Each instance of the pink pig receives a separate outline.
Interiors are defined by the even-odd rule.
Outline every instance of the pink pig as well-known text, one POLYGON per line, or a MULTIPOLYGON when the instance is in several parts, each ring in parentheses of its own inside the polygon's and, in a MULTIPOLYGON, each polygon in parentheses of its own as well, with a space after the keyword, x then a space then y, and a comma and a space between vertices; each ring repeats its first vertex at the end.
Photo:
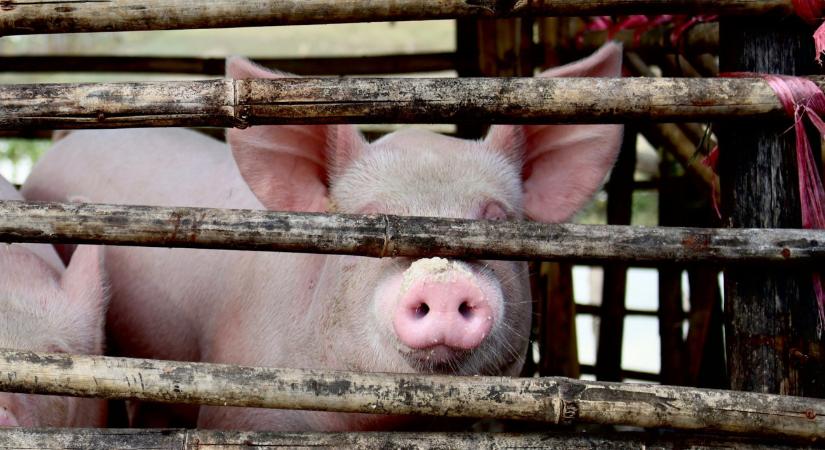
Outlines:
MULTIPOLYGON (((105 294, 101 247, 79 246, 68 268, 64 266, 53 247, 46 244, 0 244, 0 348, 79 354, 103 354, 104 322, 107 299, 105 294)), ((75 426, 84 427, 105 425, 106 408, 102 400, 52 396, 0 393, 0 426, 55 427, 75 426)), ((22 200, 22 196, 4 179, 0 176, 0 200, 22 200)))
MULTIPOLYGON (((528 348, 531 307, 526 263, 518 262, 391 258, 182 249, 106 247, 114 299, 109 314, 109 336, 118 352, 129 356, 280 367, 336 369, 369 372, 438 373, 465 375, 518 375, 528 348)), ((23 189, 28 199, 63 200, 78 194, 96 202, 351 213, 375 213, 496 220, 532 219, 550 222, 567 221, 597 190, 617 156, 622 130, 621 125, 494 126, 483 141, 468 141, 414 129, 395 132, 369 144, 354 127, 347 125, 259 126, 228 132, 228 145, 183 129, 75 131, 57 143, 37 166, 23 189)), ((392 428, 405 419, 359 414, 202 407, 198 423, 199 427, 256 430, 348 430, 392 428)), ((610 43, 586 59, 546 72, 541 76, 620 76, 621 47, 610 43)), ((254 65, 243 58, 228 60, 228 76, 239 78, 285 77, 254 65)))

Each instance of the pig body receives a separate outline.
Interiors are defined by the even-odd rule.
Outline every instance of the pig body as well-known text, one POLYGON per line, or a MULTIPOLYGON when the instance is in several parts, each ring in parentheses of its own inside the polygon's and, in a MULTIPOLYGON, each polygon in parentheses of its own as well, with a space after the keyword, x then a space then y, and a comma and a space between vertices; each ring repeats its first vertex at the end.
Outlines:
MULTIPOLYGON (((517 375, 527 351, 531 309, 526 264, 500 261, 451 261, 439 258, 411 259, 183 249, 108 247, 106 257, 114 295, 109 316, 109 337, 118 352, 128 356, 266 366, 382 372, 517 375)), ((58 142, 36 167, 23 191, 31 199, 66 200, 79 195, 92 202, 357 213, 379 213, 497 220, 529 217, 559 221, 572 214, 595 191, 614 159, 621 132, 619 126, 591 127, 577 139, 567 136, 582 127, 496 127, 484 141, 465 141, 419 130, 402 130, 368 145, 352 126, 266 126, 228 132, 229 147, 192 131, 168 129, 73 132, 58 142), (539 191, 563 185, 568 178, 573 189, 551 198, 539 191), (555 152, 553 145, 535 145, 559 139, 572 151, 555 152), (584 154, 590 174, 575 171, 584 154), (580 141, 591 147, 606 147, 583 153, 580 141)), ((404 424, 401 418, 356 414, 203 407, 197 425, 208 428, 327 431, 394 428, 404 424)), ((588 68, 607 66, 614 72, 621 59, 618 47, 610 46, 582 64, 588 68)), ((238 59, 229 62, 229 74, 237 78, 280 76, 238 59)))
MULTIPOLYGON (((103 349, 103 325, 106 303, 100 248, 86 246, 79 248, 67 270, 52 246, 45 244, 0 244, 0 347, 20 350, 90 354, 101 354, 103 349)), ((103 400, 52 396, 0 393, 0 426, 57 427, 73 426, 88 427, 105 425, 106 408, 103 400)), ((0 176, 0 200, 23 200, 10 183, 0 176)))

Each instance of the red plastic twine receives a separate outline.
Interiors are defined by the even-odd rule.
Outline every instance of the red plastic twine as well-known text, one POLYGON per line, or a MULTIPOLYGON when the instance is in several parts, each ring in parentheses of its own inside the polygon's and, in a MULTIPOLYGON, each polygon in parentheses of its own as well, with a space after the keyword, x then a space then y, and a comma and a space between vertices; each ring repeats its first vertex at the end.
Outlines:
MULTIPOLYGON (((820 117, 825 111, 825 95, 816 84, 805 78, 789 76, 746 73, 729 73, 720 75, 726 77, 758 77, 766 80, 776 94, 789 117, 793 117, 796 142, 796 155, 798 174, 798 183, 803 227, 807 229, 825 229, 825 194, 809 140, 805 128, 805 117, 817 129, 821 137, 825 137, 825 121, 820 117)), ((818 332, 821 336, 825 324, 825 289, 821 275, 817 272, 812 276, 818 309, 818 332)), ((719 148, 715 147, 703 162, 717 172, 719 148)), ((717 215, 721 216, 714 197, 714 205, 717 215)))
MULTIPOLYGON (((796 15, 811 24, 815 24, 820 21, 825 13, 825 3, 821 0, 792 0, 792 2, 796 15)), ((813 34, 815 45, 815 58, 818 63, 822 64, 821 57, 822 52, 825 51, 825 23, 822 23, 813 34)))
MULTIPOLYGON (((821 137, 825 137, 825 121, 820 117, 825 111, 825 95, 816 84, 806 78, 778 75, 756 75, 766 80, 775 92, 788 115, 794 118, 794 126, 796 141, 796 153, 799 189, 803 227, 807 229, 825 229, 825 194, 809 140, 805 128, 805 117, 817 129, 821 137)), ((814 287, 819 312, 818 332, 821 334, 825 321, 825 289, 822 278, 818 272, 813 275, 814 287)), ((733 76, 755 76, 752 74, 734 74, 733 76)))
POLYGON ((670 37, 671 45, 678 47, 682 39, 683 34, 694 25, 698 23, 717 20, 718 16, 714 15, 702 15, 688 16, 666 15, 647 16, 643 15, 630 15, 616 20, 610 16, 597 16, 591 17, 576 37, 576 41, 580 45, 584 40, 583 32, 594 31, 607 31, 608 39, 612 39, 618 32, 625 30, 635 30, 633 39, 635 43, 639 42, 643 34, 660 25, 674 25, 670 37))

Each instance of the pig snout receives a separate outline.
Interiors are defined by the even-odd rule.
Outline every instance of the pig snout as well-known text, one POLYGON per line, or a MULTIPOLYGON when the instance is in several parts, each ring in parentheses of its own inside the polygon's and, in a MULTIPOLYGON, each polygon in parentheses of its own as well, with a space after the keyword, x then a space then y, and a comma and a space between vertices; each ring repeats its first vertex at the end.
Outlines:
POLYGON ((495 302, 500 298, 488 284, 459 263, 441 258, 430 258, 416 261, 404 274, 399 297, 393 316, 393 327, 400 342, 413 349, 425 349, 442 346, 455 350, 471 350, 478 347, 490 333, 497 315, 495 302))

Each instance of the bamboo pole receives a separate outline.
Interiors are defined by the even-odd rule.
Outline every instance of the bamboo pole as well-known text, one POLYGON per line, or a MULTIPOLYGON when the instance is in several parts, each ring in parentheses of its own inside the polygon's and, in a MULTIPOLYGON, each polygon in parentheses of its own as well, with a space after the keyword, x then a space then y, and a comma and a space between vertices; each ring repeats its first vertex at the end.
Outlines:
MULTIPOLYGON (((485 120, 491 122, 523 123, 558 122, 598 123, 640 120, 671 121, 743 118, 785 118, 785 112, 769 85, 761 79, 616 78, 472 78, 468 79, 350 78, 288 78, 284 79, 220 80, 162 82, 16 85, 0 85, 0 129, 29 128, 95 128, 165 126, 205 126, 242 127, 261 124, 321 123, 443 123, 485 120)), ((810 77, 820 85, 825 85, 825 77, 810 77)))
POLYGON ((388 414, 528 420, 557 424, 595 423, 794 437, 813 440, 825 438, 825 400, 798 397, 653 385, 592 382, 562 378, 461 377, 403 374, 370 374, 349 372, 251 367, 213 364, 2 350, 0 354, 0 389, 11 392, 212 405, 388 414))
MULTIPOLYGON (((74 55, 70 56, 48 55, 17 55, 13 56, 0 56, 0 72, 118 72, 169 73, 219 75, 225 75, 225 58, 159 57, 135 56, 94 56, 74 55)), ((344 57, 285 58, 257 58, 253 60, 258 64, 269 68, 302 75, 357 75, 429 72, 455 70, 456 65, 454 52, 344 57)))
POLYGON ((701 23, 695 25, 683 33, 681 40, 676 46, 670 39, 672 27, 656 27, 642 34, 637 38, 634 30, 623 30, 608 38, 608 31, 594 31, 581 33, 581 43, 573 42, 570 38, 560 44, 569 50, 574 49, 583 53, 594 51, 610 39, 620 41, 626 51, 632 51, 645 54, 668 52, 685 53, 691 55, 706 53, 714 53, 718 52, 719 38, 718 23, 701 23))
MULTIPOLYGON (((660 124, 649 124, 641 126, 644 135, 654 146, 661 146, 674 155, 682 166, 692 175, 713 191, 719 184, 718 177, 709 166, 703 164, 699 156, 697 145, 687 136, 686 132, 693 134, 695 139, 700 142, 703 137, 700 125, 684 123, 679 125, 664 123, 660 124)), ((631 52, 625 52, 625 63, 635 74, 651 78, 655 76, 649 67, 638 54, 631 52)), ((714 142, 710 142, 711 147, 714 142)))
POLYGON ((90 243, 119 245, 350 254, 378 257, 410 257, 433 256, 519 260, 542 259, 588 262, 625 261, 639 264, 655 262, 765 264, 821 264, 825 258, 825 230, 670 228, 564 224, 545 224, 527 221, 478 221, 463 219, 408 217, 385 215, 355 215, 277 212, 258 210, 229 210, 205 208, 130 206, 97 204, 2 201, 0 205, 0 242, 90 243))
POLYGON ((719 449, 788 449, 813 448, 809 442, 790 440, 771 440, 741 437, 697 436, 693 434, 671 433, 661 436, 637 432, 608 434, 598 433, 551 432, 539 433, 508 433, 368 432, 322 433, 314 432, 286 433, 176 429, 103 429, 8 428, 0 430, 0 449, 38 448, 43 449, 63 449, 67 448, 139 450, 170 449, 192 450, 210 448, 246 450, 250 448, 303 448, 344 449, 384 448, 423 449, 469 449, 557 448, 598 449, 671 449, 694 450, 719 449))
POLYGON ((4 0, 0 3, 0 35, 113 31, 238 27, 330 23, 448 19, 471 17, 499 17, 549 15, 571 15, 576 16, 626 14, 682 14, 705 13, 751 15, 774 14, 790 14, 794 11, 792 0, 703 0, 683 1, 661 0, 535 0, 527 1, 471 0, 398 0, 390 2, 378 2, 370 0, 153 0, 120 0, 96 1, 58 0, 43 2, 4 0))

